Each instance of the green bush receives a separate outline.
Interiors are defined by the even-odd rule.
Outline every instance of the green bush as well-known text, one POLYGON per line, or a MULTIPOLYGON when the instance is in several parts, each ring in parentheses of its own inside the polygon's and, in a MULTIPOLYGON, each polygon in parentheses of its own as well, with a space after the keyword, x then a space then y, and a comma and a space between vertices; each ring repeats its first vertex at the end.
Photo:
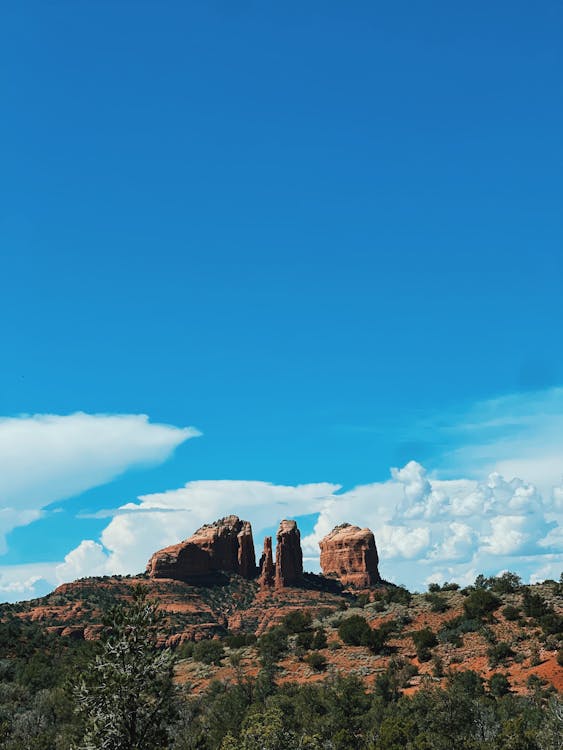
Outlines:
POLYGON ((287 651, 287 634, 284 628, 279 626, 270 629, 257 640, 258 651, 263 664, 270 665, 278 661, 281 656, 287 651))
POLYGON ((256 643, 257 639, 256 635, 252 634, 236 634, 227 636, 223 640, 224 644, 230 648, 234 649, 247 647, 256 643))
POLYGON ((312 616, 309 610, 295 610, 289 613, 282 619, 282 626, 288 634, 293 634, 301 633, 310 629, 312 624, 312 616))
POLYGON ((210 665, 212 664, 219 665, 224 655, 224 649, 222 644, 217 640, 203 640, 195 643, 193 650, 193 658, 197 661, 210 665))
POLYGON ((327 660, 325 656, 315 651, 306 656, 305 660, 313 670, 318 672, 325 671, 327 666, 327 660))
POLYGON ((491 677, 488 682, 490 694, 498 698, 509 693, 510 691, 510 684, 505 674, 498 673, 494 673, 491 677))
POLYGON ((547 635, 559 635, 563 633, 563 617, 552 611, 545 614, 538 619, 543 632, 547 635))
POLYGON ((490 616, 500 605, 501 601, 491 592, 483 588, 477 588, 469 594, 464 603, 464 610, 467 618, 480 620, 490 616))
POLYGON ((499 643, 490 647, 487 652, 491 669, 506 662, 506 660, 514 656, 514 652, 509 644, 505 642, 499 642, 499 643))
POLYGON ((563 648, 561 648, 558 650, 557 657, 556 656, 558 665, 562 666, 563 668, 563 648))
POLYGON ((432 612, 442 613, 446 611, 450 608, 448 603, 446 599, 442 596, 436 593, 432 592, 425 594, 425 600, 430 603, 432 612))
POLYGON ((373 653, 378 653, 383 649, 385 642, 393 628, 392 624, 388 623, 383 624, 379 629, 372 629, 365 619, 358 615, 352 615, 341 622, 338 629, 339 635, 343 642, 348 645, 359 646, 367 646, 373 653))
POLYGON ((539 620, 543 616, 553 612, 552 608, 547 604, 541 595, 532 593, 526 588, 523 595, 523 607, 525 615, 528 617, 539 620))
POLYGON ((431 657, 430 649, 438 645, 438 641, 434 632, 428 628, 424 628, 411 634, 416 650, 417 656, 420 661, 428 661, 431 657))
POLYGON ((314 650, 324 649, 327 645, 327 638, 325 630, 323 628, 319 628, 315 631, 312 646, 314 650))
POLYGON ((345 644, 354 646, 367 645, 371 631, 371 629, 365 618, 359 615, 353 615, 341 621, 338 628, 338 632, 341 639, 345 644))
POLYGON ((502 613, 506 620, 511 621, 515 621, 519 620, 521 615, 521 611, 519 608, 512 605, 508 605, 503 608, 502 613))
POLYGON ((356 606, 362 608, 366 606, 370 601, 370 599, 369 594, 364 593, 359 595, 358 595, 356 599, 356 606))

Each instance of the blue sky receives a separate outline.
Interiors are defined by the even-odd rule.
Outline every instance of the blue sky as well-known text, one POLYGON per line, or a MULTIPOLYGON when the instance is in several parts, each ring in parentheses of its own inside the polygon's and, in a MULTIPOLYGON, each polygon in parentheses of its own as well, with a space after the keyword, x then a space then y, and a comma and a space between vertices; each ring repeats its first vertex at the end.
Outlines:
POLYGON ((0 227, 2 292, 0 296, 0 533, 0 596, 16 598, 47 590, 65 575, 140 567, 123 540, 128 534, 143 555, 174 535, 195 530, 203 497, 213 494, 208 511, 248 513, 258 534, 287 514, 300 515, 313 569, 317 538, 326 524, 346 520, 373 526, 388 575, 420 587, 429 576, 515 569, 527 577, 561 569, 560 494, 563 471, 563 331, 561 26, 563 11, 559 2, 448 3, 212 2, 26 2, 0 10, 0 227), (171 507, 136 499, 178 490, 171 507), (456 492, 472 498, 477 490, 482 502, 461 513, 456 492), (492 471, 522 483, 505 487, 488 479, 492 471), (459 537, 459 550, 445 550, 445 540, 459 537), (514 538, 509 550, 490 540, 514 538), (54 572, 71 553, 73 564, 54 572), (522 526, 536 530, 525 541, 522 526))

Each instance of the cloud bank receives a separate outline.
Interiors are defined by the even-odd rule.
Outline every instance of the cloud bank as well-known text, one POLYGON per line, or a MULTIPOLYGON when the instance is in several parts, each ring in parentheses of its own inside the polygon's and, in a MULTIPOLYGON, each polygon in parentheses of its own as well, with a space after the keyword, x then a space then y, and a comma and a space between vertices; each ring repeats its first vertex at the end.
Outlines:
POLYGON ((543 498, 535 487, 518 478, 506 479, 494 472, 482 482, 471 479, 443 480, 430 476, 422 465, 412 461, 401 468, 393 468, 389 481, 359 486, 344 493, 338 485, 326 483, 286 486, 250 481, 196 481, 176 490, 142 496, 138 502, 122 506, 103 531, 99 542, 86 540, 68 554, 55 571, 59 582, 91 574, 136 573, 143 570, 150 555, 157 549, 185 538, 203 523, 234 512, 252 522, 257 548, 260 544, 260 532, 282 518, 318 513, 312 532, 303 538, 303 549, 309 570, 318 570, 319 540, 337 524, 347 521, 374 530, 381 561, 379 570, 386 579, 420 589, 432 580, 472 580, 478 572, 493 573, 515 568, 526 577, 558 577, 563 561, 560 533, 563 515, 559 504, 563 487, 555 487, 549 498, 543 498))
MULTIPOLYGON (((211 480, 189 482, 183 487, 138 497, 138 501, 117 507, 99 538, 84 540, 61 561, 46 567, 18 566, 18 570, 0 566, 0 598, 26 598, 58 583, 82 576, 141 572, 154 550, 185 538, 203 523, 234 512, 252 523, 258 550, 263 532, 284 517, 317 516, 302 539, 307 570, 318 570, 318 541, 338 523, 349 522, 373 529, 380 556, 380 571, 386 579, 422 590, 429 581, 453 580, 470 583, 478 573, 493 574, 509 569, 532 581, 559 577, 563 564, 563 389, 551 389, 540 394, 520 394, 478 404, 462 414, 441 421, 435 432, 451 449, 436 460, 432 472, 414 460, 390 470, 389 479, 344 490, 340 485, 324 482, 296 485, 276 485, 259 481, 211 480)), ((162 460, 182 441, 194 435, 188 430, 148 424, 146 417, 91 417, 75 415, 68 418, 33 418, 42 429, 44 419, 77 419, 77 425, 88 419, 116 419, 121 430, 110 448, 105 443, 107 423, 99 423, 99 439, 85 442, 68 456, 58 456, 59 475, 51 478, 48 470, 43 474, 50 482, 26 478, 25 493, 15 480, 23 469, 21 456, 11 455, 18 468, 10 467, 15 503, 5 509, 5 523, 13 525, 15 512, 21 524, 34 521, 47 497, 69 496, 108 479, 135 464, 162 460), (38 504, 23 500, 32 487, 43 493, 38 504), (133 445, 125 445, 134 433, 133 445), (93 468, 90 453, 97 457, 93 468), (71 468, 67 478, 65 460, 71 468)), ((0 423, 0 455, 2 451, 2 423, 0 423)), ((40 466, 49 462, 47 454, 40 466)))
POLYGON ((80 412, 65 416, 44 414, 0 419, 0 554, 6 551, 5 535, 15 527, 29 524, 41 516, 42 509, 53 502, 74 496, 94 487, 107 483, 131 468, 158 464, 167 459, 176 447, 188 439, 200 434, 192 427, 182 429, 168 425, 150 423, 147 415, 125 415, 87 414, 80 412))

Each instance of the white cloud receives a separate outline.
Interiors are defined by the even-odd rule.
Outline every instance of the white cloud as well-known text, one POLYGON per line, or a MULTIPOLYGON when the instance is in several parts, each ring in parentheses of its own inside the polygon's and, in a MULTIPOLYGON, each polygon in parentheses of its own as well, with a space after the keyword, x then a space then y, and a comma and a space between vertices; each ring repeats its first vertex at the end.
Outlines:
POLYGON ((303 538, 303 550, 310 569, 318 570, 319 540, 337 524, 347 522, 370 527, 374 532, 379 553, 381 573, 385 578, 419 588, 433 575, 465 581, 469 569, 489 573, 521 567, 525 575, 531 575, 549 560, 552 568, 563 556, 555 557, 558 527, 546 519, 543 500, 535 487, 518 478, 506 480, 495 472, 481 482, 472 479, 442 480, 429 476, 422 465, 410 461, 404 468, 391 470, 392 480, 360 486, 343 493, 338 485, 326 483, 286 486, 250 481, 195 481, 175 490, 142 496, 137 503, 124 504, 101 534, 101 544, 86 541, 70 554, 57 572, 60 580, 72 572, 75 576, 99 573, 136 573, 143 570, 150 555, 157 549, 185 538, 202 524, 233 512, 252 522, 258 554, 261 546, 261 531, 283 518, 319 513, 313 532, 303 538))
POLYGON ((112 415, 76 413, 67 416, 51 415, 35 415, 0 419, 0 554, 5 551, 5 535, 13 528, 30 523, 40 517, 41 509, 54 501, 65 499, 112 480, 130 468, 157 464, 165 460, 180 443, 199 434, 194 428, 179 428, 162 424, 151 424, 146 415, 112 415))
MULTIPOLYGON (((347 522, 373 529, 380 554, 380 571, 385 578, 415 588, 424 586, 426 581, 441 579, 469 583, 477 573, 495 574, 508 569, 517 571, 526 580, 556 576, 563 565, 563 389, 552 389, 541 394, 522 394, 479 404, 441 430, 457 448, 441 458, 438 471, 429 472, 415 460, 391 471, 390 479, 344 490, 338 485, 325 483, 285 486, 256 481, 213 480, 188 482, 184 487, 143 496, 117 510, 98 540, 85 540, 51 571, 49 581, 103 573, 138 573, 155 550, 188 537, 200 525, 232 512, 252 522, 258 554, 262 531, 283 518, 318 513, 313 532, 303 537, 303 550, 310 569, 318 569, 318 541, 338 523, 347 522)), ((131 429, 163 428, 155 443, 144 444, 114 462, 114 454, 125 441, 122 434, 108 451, 102 450, 92 468, 89 459, 69 459, 71 480, 51 477, 48 472, 26 479, 26 496, 34 495, 30 488, 49 496, 76 492, 76 481, 100 482, 143 460, 162 460, 176 445, 191 436, 189 431, 149 424, 144 417, 115 419, 132 420, 131 429)), ((5 507, 40 514, 42 504, 22 504, 19 490, 5 507)), ((22 587, 29 586, 34 573, 21 570, 22 587)), ((11 477, 31 472, 20 464, 11 477)), ((2 425, 0 421, 0 456, 2 451, 2 425)), ((48 462, 41 452, 40 468, 48 462)), ((0 463, 0 493, 3 467, 0 463)))
POLYGON ((57 583, 55 572, 55 565, 51 563, 32 563, 28 564, 0 566, 0 601, 12 602, 41 596, 52 590, 57 583))
POLYGON ((59 583, 70 581, 87 576, 104 575, 107 571, 107 558, 102 545, 92 540, 83 540, 79 545, 68 553, 64 558, 64 562, 56 566, 55 570, 56 578, 59 583))

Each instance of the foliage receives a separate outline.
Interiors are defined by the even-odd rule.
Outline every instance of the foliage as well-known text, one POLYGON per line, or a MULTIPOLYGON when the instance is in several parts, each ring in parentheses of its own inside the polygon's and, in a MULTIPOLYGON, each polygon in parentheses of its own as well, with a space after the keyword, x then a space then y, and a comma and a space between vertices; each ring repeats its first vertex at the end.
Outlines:
POLYGON ((514 652, 509 644, 505 642, 500 642, 497 644, 492 646, 488 649, 487 654, 491 668, 498 666, 499 664, 503 664, 510 658, 514 656, 514 652))
POLYGON ((160 617, 157 605, 146 598, 145 590, 139 588, 135 591, 133 603, 111 607, 105 621, 106 628, 100 652, 83 672, 76 688, 75 698, 77 711, 85 723, 85 731, 81 746, 85 750, 154 750, 166 747, 166 723, 170 718, 173 658, 169 650, 156 650, 156 627, 160 617))
POLYGON ((434 592, 430 592, 425 595, 425 600, 429 602, 431 606, 431 611, 439 613, 442 613, 448 610, 450 606, 445 598, 434 592))
POLYGON ((300 633, 309 630, 312 624, 312 616, 309 610, 293 610, 284 616, 281 625, 287 633, 292 634, 300 633))
POLYGON ((284 627, 277 627, 272 628, 257 640, 258 652, 263 665, 272 665, 276 663, 287 650, 288 645, 287 638, 287 634, 284 627))
POLYGON ((517 607, 512 605, 508 605, 503 608, 502 613, 506 620, 511 621, 518 621, 521 616, 521 610, 517 607))
POLYGON ((416 650, 417 656, 420 661, 429 661, 431 657, 430 649, 436 646, 438 643, 435 633, 427 627, 411 634, 416 650))
POLYGON ((358 646, 367 645, 371 633, 371 629, 365 618, 359 615, 352 615, 342 620, 338 628, 338 632, 341 639, 346 645, 358 646))
POLYGON ((193 650, 193 658, 197 661, 210 665, 219 665, 224 657, 224 648, 220 641, 214 639, 210 640, 202 640, 196 643, 195 644, 193 650))
POLYGON ((500 599, 487 589, 483 588, 477 588, 469 594, 463 605, 466 616, 470 619, 482 619, 487 618, 499 607, 501 603, 500 599))
POLYGON ((327 660, 325 656, 321 654, 318 651, 314 651, 308 655, 305 660, 313 670, 318 671, 325 671, 327 666, 327 660))

